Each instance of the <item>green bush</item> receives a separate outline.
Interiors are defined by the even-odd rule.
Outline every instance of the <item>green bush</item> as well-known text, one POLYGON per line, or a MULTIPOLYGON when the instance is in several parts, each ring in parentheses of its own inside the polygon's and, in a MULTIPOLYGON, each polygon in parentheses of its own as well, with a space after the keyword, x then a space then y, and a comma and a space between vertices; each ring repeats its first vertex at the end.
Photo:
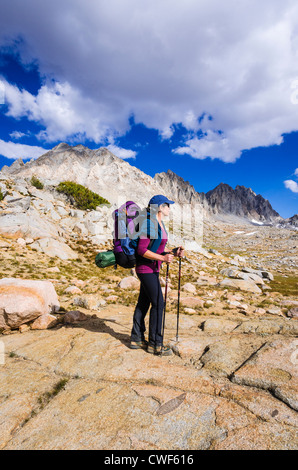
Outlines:
POLYGON ((1 202, 4 198, 4 196, 0 188, 0 200, 1 202))
POLYGON ((33 186, 38 189, 43 189, 44 187, 43 183, 35 176, 33 175, 30 182, 32 186, 33 186))
POLYGON ((57 191, 65 194, 77 208, 84 210, 90 209, 94 211, 98 205, 105 204, 110 204, 108 201, 99 195, 93 192, 87 188, 79 184, 70 181, 66 181, 60 183, 56 188, 57 191))

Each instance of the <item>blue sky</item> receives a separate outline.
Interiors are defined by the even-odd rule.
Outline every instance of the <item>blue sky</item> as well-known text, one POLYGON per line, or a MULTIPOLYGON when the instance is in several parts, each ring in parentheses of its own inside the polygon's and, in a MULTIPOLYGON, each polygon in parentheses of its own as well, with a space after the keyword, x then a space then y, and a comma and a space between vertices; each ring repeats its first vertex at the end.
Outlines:
POLYGON ((37 0, 13 0, 1 6, 0 25, 0 167, 11 164, 15 158, 35 158, 62 141, 74 145, 81 143, 91 148, 106 146, 117 155, 151 176, 170 169, 191 183, 198 192, 207 192, 223 182, 233 186, 244 185, 269 200, 276 211, 286 218, 298 213, 298 63, 297 2, 286 0, 282 4, 274 0, 263 0, 261 10, 259 1, 251 0, 243 2, 210 0, 162 1, 112 0, 108 2, 56 0, 46 4, 37 0))

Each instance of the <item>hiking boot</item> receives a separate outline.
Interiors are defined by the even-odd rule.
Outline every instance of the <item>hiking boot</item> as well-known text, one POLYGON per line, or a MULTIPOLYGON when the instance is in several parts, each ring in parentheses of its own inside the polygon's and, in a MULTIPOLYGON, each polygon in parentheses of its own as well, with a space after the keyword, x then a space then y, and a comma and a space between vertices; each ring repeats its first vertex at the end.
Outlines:
POLYGON ((169 347, 165 347, 160 345, 158 346, 154 346, 149 344, 147 350, 147 352, 155 355, 164 356, 169 356, 173 354, 171 349, 169 347))
POLYGON ((139 341, 131 341, 130 344, 130 348, 133 349, 142 349, 146 350, 148 346, 148 342, 146 340, 143 340, 139 341))
POLYGON ((166 347, 160 345, 155 347, 155 354, 161 356, 169 356, 173 354, 172 349, 170 347, 166 347))
POLYGON ((150 344, 148 344, 147 351, 147 352, 151 354, 155 354, 155 346, 150 344))

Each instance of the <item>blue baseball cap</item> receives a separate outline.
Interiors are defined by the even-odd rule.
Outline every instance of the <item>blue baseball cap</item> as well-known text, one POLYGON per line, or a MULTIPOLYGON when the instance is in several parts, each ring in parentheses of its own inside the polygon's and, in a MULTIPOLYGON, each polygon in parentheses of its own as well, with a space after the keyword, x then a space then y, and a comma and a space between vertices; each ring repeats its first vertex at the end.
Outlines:
POLYGON ((151 205, 155 205, 160 206, 160 205, 165 203, 169 204, 173 204, 176 202, 169 200, 166 196, 160 195, 156 195, 152 197, 149 202, 149 206, 151 205))

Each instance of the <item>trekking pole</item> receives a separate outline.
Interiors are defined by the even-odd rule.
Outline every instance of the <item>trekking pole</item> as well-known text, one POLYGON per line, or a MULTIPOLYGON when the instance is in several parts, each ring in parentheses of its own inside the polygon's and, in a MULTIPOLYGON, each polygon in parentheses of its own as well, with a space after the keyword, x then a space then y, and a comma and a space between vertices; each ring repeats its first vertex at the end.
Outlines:
POLYGON ((168 287, 169 269, 169 263, 167 263, 166 278, 165 294, 164 307, 163 317, 162 334, 162 348, 163 346, 164 333, 165 327, 165 319, 166 309, 167 295, 168 287))
POLYGON ((177 325, 176 338, 176 342, 178 342, 179 338, 179 318, 180 300, 180 295, 181 277, 181 268, 182 260, 180 256, 179 259, 179 270, 178 287, 178 296, 177 313, 177 325))

